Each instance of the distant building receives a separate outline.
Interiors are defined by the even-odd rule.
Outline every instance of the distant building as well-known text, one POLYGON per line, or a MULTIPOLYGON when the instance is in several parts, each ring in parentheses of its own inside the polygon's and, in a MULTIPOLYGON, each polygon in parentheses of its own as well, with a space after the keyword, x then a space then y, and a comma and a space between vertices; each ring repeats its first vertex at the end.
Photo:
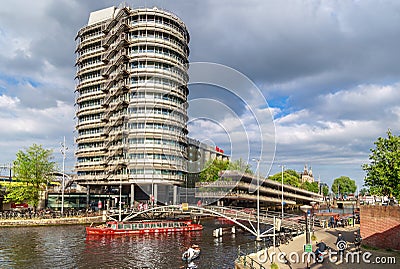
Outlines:
POLYGON ((308 168, 306 164, 303 171, 301 174, 301 175, 300 179, 301 183, 307 182, 312 183, 315 181, 313 175, 311 166, 308 168))
POLYGON ((217 159, 222 160, 229 160, 229 155, 225 154, 223 149, 222 149, 217 146, 212 146, 201 142, 195 139, 188 137, 188 146, 187 151, 189 163, 188 161, 188 174, 198 174, 204 169, 206 165, 209 160, 217 159))

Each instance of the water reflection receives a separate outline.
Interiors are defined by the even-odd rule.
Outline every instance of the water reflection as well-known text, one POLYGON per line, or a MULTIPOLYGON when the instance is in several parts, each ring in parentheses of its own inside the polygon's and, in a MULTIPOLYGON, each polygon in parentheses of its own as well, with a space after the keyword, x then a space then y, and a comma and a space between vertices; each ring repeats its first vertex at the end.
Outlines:
POLYGON ((217 240, 212 237, 212 230, 222 226, 213 220, 202 221, 205 226, 203 231, 183 233, 154 234, 123 236, 86 236, 84 226, 64 226, 17 228, 0 228, 0 268, 137 268, 166 269, 185 268, 185 264, 182 260, 182 254, 191 244, 198 244, 202 250, 200 257, 193 262, 200 268, 209 269, 222 269, 233 268, 233 263, 237 253, 237 245, 252 241, 251 237, 240 233, 233 235, 225 235, 217 240))

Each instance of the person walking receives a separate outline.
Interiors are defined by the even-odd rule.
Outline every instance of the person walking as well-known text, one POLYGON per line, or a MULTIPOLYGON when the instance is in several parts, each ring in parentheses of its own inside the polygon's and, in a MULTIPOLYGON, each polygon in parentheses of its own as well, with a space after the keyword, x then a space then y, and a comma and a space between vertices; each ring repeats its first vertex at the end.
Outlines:
POLYGON ((334 218, 332 215, 330 218, 330 228, 335 228, 334 225, 335 223, 334 218))
POLYGON ((362 239, 360 235, 356 230, 354 233, 354 245, 356 249, 356 251, 360 252, 358 251, 360 251, 360 247, 361 245, 362 239))
POLYGON ((338 235, 336 242, 336 247, 338 248, 338 252, 339 256, 343 256, 344 252, 345 248, 346 250, 347 242, 343 236, 342 233, 339 232, 338 235))

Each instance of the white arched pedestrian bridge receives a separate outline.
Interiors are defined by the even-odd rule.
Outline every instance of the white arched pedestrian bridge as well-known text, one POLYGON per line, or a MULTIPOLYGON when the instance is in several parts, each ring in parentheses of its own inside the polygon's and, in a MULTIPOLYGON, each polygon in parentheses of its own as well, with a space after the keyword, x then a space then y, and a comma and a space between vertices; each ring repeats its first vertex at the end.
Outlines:
MULTIPOLYGON (((157 216, 157 217, 170 215, 174 214, 179 215, 187 214, 193 217, 210 216, 217 217, 221 217, 234 223, 255 236, 257 236, 257 230, 254 225, 257 223, 257 216, 256 211, 242 208, 223 207, 215 206, 207 206, 201 207, 189 205, 185 206, 179 205, 169 205, 165 206, 159 206, 140 211, 135 211, 126 216, 122 221, 127 221, 141 217, 157 216)), ((295 221, 302 217, 300 215, 285 214, 283 220, 281 218, 281 214, 274 212, 260 212, 259 223, 262 224, 268 225, 268 229, 261 233, 259 237, 264 237, 271 233, 274 221, 279 220, 281 227, 299 233, 305 231, 304 225, 295 221)), ((115 220, 114 216, 108 216, 115 220)))

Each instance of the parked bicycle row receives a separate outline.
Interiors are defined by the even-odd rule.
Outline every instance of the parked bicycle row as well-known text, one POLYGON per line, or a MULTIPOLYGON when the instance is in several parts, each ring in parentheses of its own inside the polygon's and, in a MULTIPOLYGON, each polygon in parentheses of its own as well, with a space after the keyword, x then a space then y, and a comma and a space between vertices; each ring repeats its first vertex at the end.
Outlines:
POLYGON ((94 216, 99 213, 91 210, 86 210, 80 209, 82 210, 71 209, 65 210, 63 216, 60 211, 56 211, 48 209, 36 210, 38 211, 28 209, 24 210, 8 210, 0 212, 0 219, 37 219, 35 218, 41 219, 45 219, 65 217, 73 217, 94 216))

